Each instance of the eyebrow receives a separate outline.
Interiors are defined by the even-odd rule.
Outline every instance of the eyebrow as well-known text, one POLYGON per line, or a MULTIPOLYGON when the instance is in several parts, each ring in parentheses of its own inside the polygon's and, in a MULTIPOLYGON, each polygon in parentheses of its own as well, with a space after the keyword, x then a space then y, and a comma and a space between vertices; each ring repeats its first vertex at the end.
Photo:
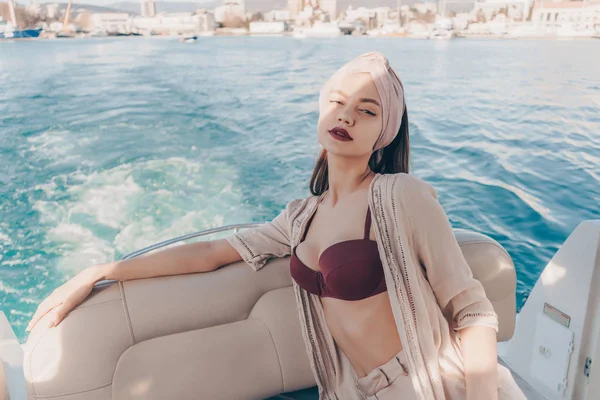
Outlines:
MULTIPOLYGON (((369 98, 360 98, 359 101, 361 102, 365 102, 374 104, 380 107, 381 109, 381 106, 377 100, 369 98)), ((342 91, 337 89, 333 89, 332 92, 338 93, 345 97, 348 97, 348 95, 343 92, 342 91)))

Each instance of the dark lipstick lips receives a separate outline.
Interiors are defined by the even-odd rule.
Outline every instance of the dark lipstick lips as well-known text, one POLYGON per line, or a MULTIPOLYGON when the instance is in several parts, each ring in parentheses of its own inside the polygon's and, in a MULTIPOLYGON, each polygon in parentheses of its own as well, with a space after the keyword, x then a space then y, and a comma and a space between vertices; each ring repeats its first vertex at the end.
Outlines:
POLYGON ((339 127, 335 127, 328 132, 335 134, 336 134, 349 139, 352 140, 352 138, 345 129, 339 127))

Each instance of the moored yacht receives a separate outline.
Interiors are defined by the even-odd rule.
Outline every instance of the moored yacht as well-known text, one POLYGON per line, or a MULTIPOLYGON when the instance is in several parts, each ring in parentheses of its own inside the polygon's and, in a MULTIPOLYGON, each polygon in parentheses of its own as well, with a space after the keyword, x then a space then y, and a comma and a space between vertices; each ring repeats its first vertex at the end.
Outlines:
POLYGON ((0 16, 0 39, 30 39, 39 37, 43 29, 18 29, 18 24, 17 24, 14 0, 8 0, 8 8, 10 19, 10 21, 4 21, 0 16))
POLYGON ((429 39, 440 40, 444 40, 451 39, 454 35, 453 31, 452 30, 442 29, 434 29, 429 36, 429 39))

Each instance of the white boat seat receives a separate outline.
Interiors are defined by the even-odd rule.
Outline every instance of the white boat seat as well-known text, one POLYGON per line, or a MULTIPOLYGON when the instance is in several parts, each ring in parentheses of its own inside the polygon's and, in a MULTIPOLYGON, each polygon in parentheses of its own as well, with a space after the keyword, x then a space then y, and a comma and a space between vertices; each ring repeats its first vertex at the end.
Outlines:
POLYGON ((486 295, 491 302, 499 318, 499 330, 497 337, 499 342, 510 340, 514 334, 516 319, 516 273, 513 261, 509 254, 498 242, 487 236, 476 232, 459 229, 455 229, 454 233, 467 262, 471 268, 474 277, 480 281, 485 289, 486 295))
MULTIPOLYGON (((302 338, 289 269, 289 257, 271 260, 259 273, 254 271, 241 261, 212 272, 120 282, 99 287, 56 328, 47 329, 48 315, 36 325, 24 346, 25 355, 24 368, 29 399, 77 400, 188 399, 262 399, 278 394, 315 386, 302 338)), ((456 231, 456 236, 477 279, 481 280, 500 317, 500 341, 510 338, 514 329, 516 281, 513 262, 501 246, 487 236, 465 231, 456 231)))

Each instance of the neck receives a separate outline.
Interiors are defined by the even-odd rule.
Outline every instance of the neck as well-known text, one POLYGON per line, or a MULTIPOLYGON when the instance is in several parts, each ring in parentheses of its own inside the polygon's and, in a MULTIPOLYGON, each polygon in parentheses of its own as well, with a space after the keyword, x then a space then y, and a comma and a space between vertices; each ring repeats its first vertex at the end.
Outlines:
POLYGON ((368 166, 368 161, 370 157, 362 158, 356 158, 338 157, 330 154, 327 159, 328 165, 328 181, 329 187, 327 195, 328 199, 328 203, 332 208, 341 200, 368 189, 369 185, 375 174, 368 166))

